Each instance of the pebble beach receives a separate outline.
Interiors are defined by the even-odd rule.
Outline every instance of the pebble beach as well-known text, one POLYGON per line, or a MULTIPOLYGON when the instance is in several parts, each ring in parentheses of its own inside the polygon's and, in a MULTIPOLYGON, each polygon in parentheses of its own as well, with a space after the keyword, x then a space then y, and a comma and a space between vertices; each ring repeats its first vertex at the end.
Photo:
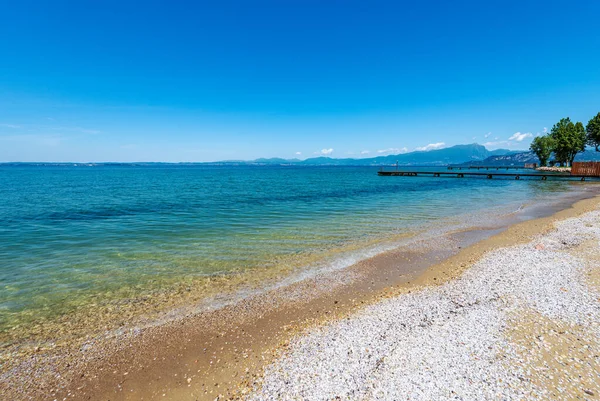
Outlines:
POLYGON ((525 243, 494 250, 475 263, 458 278, 437 286, 429 286, 391 297, 350 316, 309 331, 294 339, 283 356, 266 368, 264 376, 255 386, 248 400, 330 400, 334 399, 387 400, 438 400, 597 399, 600 394, 600 211, 596 210, 579 216, 555 222, 552 230, 525 243))

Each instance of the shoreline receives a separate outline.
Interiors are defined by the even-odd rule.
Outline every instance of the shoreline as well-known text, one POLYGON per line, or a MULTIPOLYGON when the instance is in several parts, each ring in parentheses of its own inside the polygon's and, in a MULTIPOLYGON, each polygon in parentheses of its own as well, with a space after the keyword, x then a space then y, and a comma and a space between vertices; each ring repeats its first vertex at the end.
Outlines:
MULTIPOLYGON (((195 314, 213 310, 307 279, 317 275, 347 268, 362 261, 401 247, 405 247, 419 238, 439 238, 455 231, 483 229, 480 220, 487 220, 486 226, 496 227, 505 226, 510 216, 520 213, 526 204, 519 204, 516 210, 497 206, 489 211, 485 209, 452 217, 446 217, 423 226, 407 227, 405 231, 393 232, 387 237, 368 238, 363 241, 343 245, 334 250, 314 255, 305 255, 295 260, 295 255, 279 265, 245 271, 235 271, 203 277, 192 282, 184 280, 171 288, 137 296, 123 293, 120 299, 111 299, 83 305, 78 309, 52 317, 38 316, 32 321, 15 321, 15 326, 0 333, 0 364, 5 360, 43 350, 49 350, 72 346, 86 347, 89 339, 99 339, 121 335, 129 329, 142 330, 155 325, 165 324, 195 314)), ((574 195, 567 193, 559 195, 560 201, 545 199, 542 209, 568 203, 573 199, 587 197, 586 190, 576 189, 574 195)), ((528 208, 536 208, 529 203, 528 208)))
MULTIPOLYGON (((266 367, 264 375, 253 387, 248 400, 287 399, 408 399, 429 400, 462 399, 578 399, 593 400, 600 392, 600 308, 600 201, 597 197, 594 202, 579 202, 574 208, 555 215, 532 236, 526 235, 488 251, 469 266, 455 266, 455 277, 410 291, 399 291, 342 320, 337 320, 305 332, 293 340, 281 357, 266 367)), ((515 234, 525 234, 531 227, 524 225, 515 234)), ((509 231, 485 241, 495 241, 509 231)))
MULTIPOLYGON (((517 209, 497 206, 490 211, 486 209, 429 222, 422 225, 405 227, 402 231, 390 233, 387 237, 379 236, 346 244, 314 254, 298 255, 294 254, 283 257, 273 266, 219 273, 190 281, 184 280, 168 288, 145 294, 121 294, 120 298, 114 298, 83 305, 69 312, 49 317, 33 315, 26 321, 16 321, 12 328, 5 327, 0 333, 0 361, 42 350, 50 350, 72 346, 85 346, 89 339, 99 339, 121 335, 129 329, 142 330, 155 325, 167 324, 190 315, 211 311, 307 279, 317 275, 347 268, 361 261, 404 246, 420 238, 440 237, 454 231, 479 228, 479 222, 475 220, 482 217, 493 220, 492 226, 504 224, 497 222, 519 211, 523 205, 519 204, 517 209)), ((561 194, 561 205, 571 195, 561 194)), ((575 197, 585 196, 584 191, 577 190, 575 197)))
MULTIPOLYGON (((36 383, 22 382, 19 394, 39 399, 47 397, 77 399, 100 399, 104 396, 114 399, 176 399, 193 394, 199 399, 214 399, 216 395, 235 396, 252 386, 266 364, 277 356, 291 337, 305 329, 348 315, 393 293, 400 294, 423 286, 436 285, 458 276, 487 251, 503 244, 517 243, 524 240, 554 220, 570 213, 582 213, 593 204, 600 202, 597 196, 571 205, 567 201, 567 208, 548 217, 521 222, 517 219, 507 228, 491 227, 452 232, 441 247, 451 248, 450 252, 432 252, 403 250, 393 250, 359 262, 351 267, 304 280, 254 297, 239 304, 226 306, 216 311, 203 312, 139 333, 133 332, 125 333, 116 341, 112 340, 100 355, 86 349, 72 350, 63 358, 53 359, 52 373, 60 375, 59 379, 43 379, 48 373, 34 376, 36 383), (68 379, 59 364, 67 362, 74 363, 69 370, 81 372, 81 376, 68 379)), ((34 355, 28 364, 33 371, 44 363, 45 355, 34 355)))

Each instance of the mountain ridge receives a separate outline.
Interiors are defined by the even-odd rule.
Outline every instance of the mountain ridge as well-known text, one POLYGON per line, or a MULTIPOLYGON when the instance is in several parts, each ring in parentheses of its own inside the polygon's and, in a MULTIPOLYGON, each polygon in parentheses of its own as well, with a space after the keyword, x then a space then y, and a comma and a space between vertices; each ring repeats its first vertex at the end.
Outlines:
MULTIPOLYGON (((525 163, 539 163, 538 159, 532 152, 524 150, 511 150, 505 149, 487 150, 483 145, 475 144, 457 145, 447 148, 428 151, 417 151, 400 154, 358 159, 352 158, 333 158, 325 156, 320 156, 302 160, 295 158, 291 159, 277 158, 260 158, 253 160, 229 160, 210 162, 77 162, 0 162, 1 166, 20 165, 50 165, 55 166, 66 165, 106 165, 115 166, 119 165, 128 166, 161 165, 203 165, 222 166, 226 165, 287 166, 386 166, 398 164, 400 166, 443 166, 451 164, 456 165, 521 165, 525 163)), ((575 161, 600 161, 600 153, 593 150, 587 150, 576 156, 575 161)))
POLYGON ((439 165, 454 164, 472 161, 480 161, 492 156, 497 156, 517 153, 520 151, 511 151, 507 149, 499 149, 491 151, 479 144, 473 143, 474 144, 458 145, 441 149, 426 151, 416 151, 399 154, 357 159, 353 158, 334 158, 323 156, 314 157, 303 160, 295 159, 269 158, 262 158, 244 162, 240 161, 218 162, 213 163, 259 164, 312 165, 389 165, 398 163, 398 165, 439 165))
MULTIPOLYGON (((482 161, 469 162, 465 162, 458 164, 464 166, 468 165, 493 166, 499 166, 522 165, 526 163, 540 163, 536 155, 530 151, 521 152, 503 155, 494 155, 489 157, 482 161)), ((595 150, 587 150, 577 154, 574 161, 576 162, 583 161, 600 161, 600 152, 596 152, 595 150)))

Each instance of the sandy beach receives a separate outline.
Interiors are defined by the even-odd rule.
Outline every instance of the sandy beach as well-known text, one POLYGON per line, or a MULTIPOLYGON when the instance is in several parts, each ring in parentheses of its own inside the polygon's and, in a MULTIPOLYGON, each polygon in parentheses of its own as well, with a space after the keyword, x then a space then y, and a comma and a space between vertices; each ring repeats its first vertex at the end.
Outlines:
POLYGON ((166 324, 136 329, 59 350, 37 350, 32 355, 6 362, 0 382, 1 391, 14 399, 70 399, 111 400, 168 399, 172 400, 257 399, 444 399, 455 396, 466 399, 551 397, 558 391, 580 400, 598 393, 597 370, 597 299, 598 279, 593 258, 598 249, 598 207, 600 201, 597 197, 555 206, 550 216, 521 222, 513 221, 507 226, 489 225, 449 232, 439 238, 417 238, 405 246, 359 262, 347 269, 321 274, 213 311, 185 315, 166 324))

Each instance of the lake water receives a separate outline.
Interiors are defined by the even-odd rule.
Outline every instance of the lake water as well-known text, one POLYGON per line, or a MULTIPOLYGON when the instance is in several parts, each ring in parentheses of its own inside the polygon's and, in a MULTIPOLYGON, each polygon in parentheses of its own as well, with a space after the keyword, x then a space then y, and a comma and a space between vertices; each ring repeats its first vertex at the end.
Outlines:
POLYGON ((37 322, 63 318, 82 308, 145 298, 160 291, 167 293, 180 284, 236 273, 279 269, 283 266, 299 268, 340 252, 372 245, 396 235, 424 229, 445 219, 456 221, 460 216, 486 210, 515 210, 525 203, 550 201, 578 187, 579 183, 504 179, 469 179, 414 177, 377 177, 377 167, 326 167, 146 166, 26 166, 0 166, 0 335, 19 329, 34 330, 37 322))

